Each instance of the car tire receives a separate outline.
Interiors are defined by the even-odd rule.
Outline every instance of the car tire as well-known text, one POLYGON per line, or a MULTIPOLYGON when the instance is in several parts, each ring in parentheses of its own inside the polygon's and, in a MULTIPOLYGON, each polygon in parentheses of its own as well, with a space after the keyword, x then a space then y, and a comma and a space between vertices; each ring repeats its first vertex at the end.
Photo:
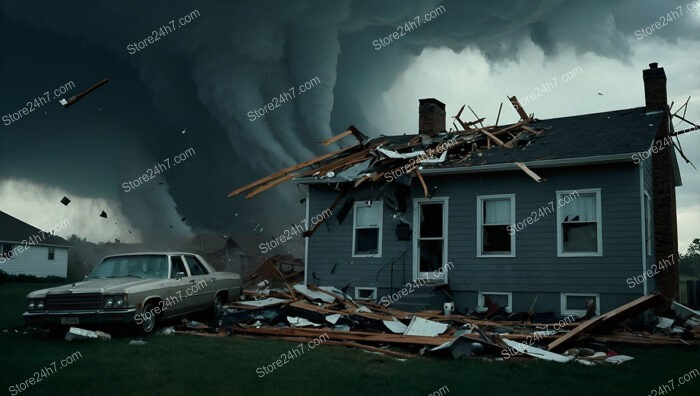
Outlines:
POLYGON ((146 334, 150 334, 155 330, 157 325, 158 319, 157 315, 153 313, 155 306, 153 303, 149 302, 143 306, 142 313, 148 312, 149 319, 146 318, 146 315, 141 315, 142 322, 139 326, 142 333, 146 334))
POLYGON ((214 302, 211 311, 213 316, 217 317, 223 315, 226 311, 223 304, 222 294, 217 294, 214 299, 214 302))

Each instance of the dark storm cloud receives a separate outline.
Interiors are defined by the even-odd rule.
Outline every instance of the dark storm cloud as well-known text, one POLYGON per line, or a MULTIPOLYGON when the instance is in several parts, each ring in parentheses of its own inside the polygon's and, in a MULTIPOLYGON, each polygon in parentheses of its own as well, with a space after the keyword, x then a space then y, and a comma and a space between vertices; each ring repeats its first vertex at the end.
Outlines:
MULTIPOLYGON (((3 114, 14 111, 26 99, 71 79, 84 88, 107 76, 111 84, 65 112, 53 105, 48 112, 0 129, 4 142, 15 148, 0 156, 0 177, 16 176, 49 185, 60 185, 81 195, 117 198, 131 221, 150 235, 161 233, 168 202, 148 184, 142 191, 122 192, 121 183, 141 175, 146 168, 193 146, 198 154, 187 164, 163 174, 176 208, 197 229, 234 227, 233 212, 254 212, 248 217, 240 217, 247 226, 250 221, 289 223, 298 217, 285 203, 298 201, 300 194, 294 186, 279 187, 248 202, 226 200, 225 195, 233 188, 278 169, 324 152, 317 142, 353 123, 369 134, 391 133, 366 118, 362 109, 380 100, 381 95, 424 48, 445 46, 456 51, 476 46, 492 61, 517 58, 521 44, 530 39, 548 54, 556 54, 559 47, 621 59, 630 54, 629 40, 635 29, 652 23, 677 3, 652 1, 500 1, 478 2, 452 1, 303 1, 211 2, 125 3, 41 4, 17 0, 0 4, 0 26, 3 44, 0 107, 3 114), (377 52, 371 42, 392 32, 401 24, 442 5, 445 13, 377 52), (145 39, 155 29, 196 9, 202 16, 133 55, 127 51, 127 45, 145 39), (247 113, 268 103, 272 98, 317 76, 321 83, 259 119, 251 122, 247 113), (37 144, 21 145, 29 138, 37 144)), ((698 36, 685 19, 659 32, 658 39, 672 40, 684 36, 698 36)))

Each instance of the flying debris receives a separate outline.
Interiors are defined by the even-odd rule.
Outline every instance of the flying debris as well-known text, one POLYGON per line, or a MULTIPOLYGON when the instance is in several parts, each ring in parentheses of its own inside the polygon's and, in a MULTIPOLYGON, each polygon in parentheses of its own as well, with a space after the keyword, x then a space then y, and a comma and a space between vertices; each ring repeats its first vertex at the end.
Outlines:
POLYGON ((186 133, 187 128, 186 128, 182 130, 181 133, 184 134, 186 133))
POLYGON ((599 92, 598 91, 598 95, 603 96, 603 94, 599 92))
POLYGON ((76 102, 81 99, 85 96, 108 82, 109 80, 105 78, 92 86, 86 90, 74 96, 67 100, 63 98, 58 101, 64 108, 66 108, 72 105, 76 102))
POLYGON ((186 221, 186 217, 183 216, 181 220, 184 222, 186 221))
POLYGON ((60 202, 65 206, 67 206, 71 201, 68 197, 64 196, 61 200, 60 202))
POLYGON ((105 218, 107 218, 108 217, 106 212, 103 210, 100 215, 100 217, 105 218))

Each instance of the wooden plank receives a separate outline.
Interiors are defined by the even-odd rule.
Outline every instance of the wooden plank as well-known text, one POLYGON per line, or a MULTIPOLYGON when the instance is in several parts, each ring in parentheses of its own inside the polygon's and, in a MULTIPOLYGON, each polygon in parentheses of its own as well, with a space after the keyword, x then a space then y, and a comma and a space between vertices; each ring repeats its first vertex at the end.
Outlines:
POLYGON ((349 129, 347 130, 322 142, 322 145, 327 146, 345 137, 353 134, 352 130, 349 129))
POLYGON ((529 176, 539 183, 545 179, 542 178, 526 166, 524 163, 520 162, 515 162, 515 165, 519 167, 522 170, 529 176))
POLYGON ((537 131, 525 125, 522 125, 521 128, 525 131, 533 135, 538 136, 542 133, 541 131, 537 131))
POLYGON ((269 189, 285 182, 292 179, 299 175, 294 173, 293 173, 288 175, 271 182, 258 187, 246 195, 246 199, 249 199, 269 189))
POLYGON ((414 172, 418 178, 422 186, 424 194, 425 197, 428 198, 430 197, 427 185, 422 175, 417 168, 416 168, 414 172))
MULTIPOLYGON (((393 357, 405 359, 409 359, 417 356, 400 352, 387 349, 379 348, 368 345, 360 344, 356 342, 350 341, 339 341, 327 340, 322 342, 323 345, 341 346, 355 348, 364 350, 384 354, 393 357)), ((310 337, 282 337, 282 339, 295 342, 299 342, 310 341, 314 339, 310 337)))
POLYGON ((528 121, 531 119, 528 115, 522 107, 522 106, 519 102, 516 96, 511 96, 513 97, 508 97, 509 100, 515 109, 518 113, 522 121, 528 121))
POLYGON ((562 349, 569 344, 576 341, 579 337, 602 327, 617 324, 625 318, 662 303, 665 299, 661 294, 651 294, 634 300, 596 318, 588 320, 568 333, 560 337, 548 345, 548 350, 562 349))
POLYGON ((484 129, 481 132, 488 137, 497 144, 502 147, 505 147, 505 143, 497 137, 484 129))
POLYGON ((235 190, 228 194, 228 197, 233 197, 243 192, 265 183, 283 176, 289 173, 312 165, 334 156, 362 146, 358 145, 354 145, 338 150, 334 151, 304 162, 288 167, 270 175, 235 190))

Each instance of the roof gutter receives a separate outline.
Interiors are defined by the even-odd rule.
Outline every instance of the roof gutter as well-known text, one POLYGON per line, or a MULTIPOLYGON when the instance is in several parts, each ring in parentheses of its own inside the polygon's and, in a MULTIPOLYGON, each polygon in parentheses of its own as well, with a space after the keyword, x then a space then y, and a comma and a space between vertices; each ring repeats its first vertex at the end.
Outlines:
MULTIPOLYGON (((636 153, 625 153, 610 155, 572 158, 545 160, 537 160, 523 163, 530 168, 546 168, 570 166, 575 166, 622 162, 633 162, 633 155, 636 153)), ((435 175, 461 173, 480 173, 519 170, 518 166, 512 161, 507 163, 491 164, 474 166, 447 168, 429 168, 421 169, 422 175, 435 175)))

